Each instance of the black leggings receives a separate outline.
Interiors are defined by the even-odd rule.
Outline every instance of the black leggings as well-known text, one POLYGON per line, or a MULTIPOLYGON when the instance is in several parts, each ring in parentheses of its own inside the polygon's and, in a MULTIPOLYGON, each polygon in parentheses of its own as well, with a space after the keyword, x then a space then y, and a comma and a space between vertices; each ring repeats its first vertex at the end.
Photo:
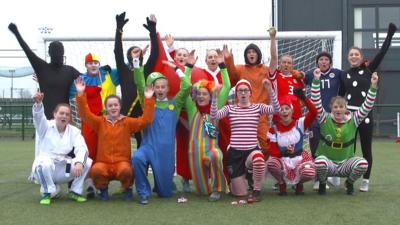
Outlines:
MULTIPOLYGON (((363 156, 367 161, 368 163, 368 169, 366 173, 364 174, 363 178, 365 179, 369 179, 372 167, 373 160, 372 153, 372 143, 373 127, 373 123, 374 123, 372 115, 370 114, 359 126, 357 130, 355 138, 357 138, 357 133, 359 133, 360 137, 361 148, 363 156), (369 123, 366 123, 366 119, 367 121, 369 118, 369 123)), ((354 147, 354 151, 356 151, 356 143, 355 141, 354 147)))
POLYGON ((317 158, 316 157, 316 153, 320 138, 320 126, 317 120, 314 120, 313 124, 312 125, 309 130, 310 130, 310 135, 309 142, 310 148, 312 155, 313 159, 317 158))

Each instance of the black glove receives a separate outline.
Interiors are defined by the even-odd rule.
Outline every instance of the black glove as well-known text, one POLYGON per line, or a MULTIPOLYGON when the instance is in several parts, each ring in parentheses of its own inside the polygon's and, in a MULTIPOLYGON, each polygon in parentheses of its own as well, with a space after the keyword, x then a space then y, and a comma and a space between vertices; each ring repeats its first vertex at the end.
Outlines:
POLYGON ((123 30, 124 25, 129 21, 129 19, 125 19, 125 15, 126 13, 124 12, 118 15, 116 15, 116 17, 117 29, 122 32, 123 30))
POLYGON ((388 34, 389 36, 393 36, 397 29, 396 25, 392 23, 390 23, 388 29, 388 34))
POLYGON ((149 17, 146 17, 147 24, 143 24, 144 27, 151 33, 156 33, 156 22, 150 20, 149 17))
POLYGON ((297 96, 299 99, 304 101, 306 98, 305 93, 302 88, 294 88, 293 92, 295 96, 297 96))
POLYGON ((15 34, 18 33, 18 29, 16 25, 14 23, 10 23, 8 27, 8 28, 11 32, 15 34))
POLYGON ((100 69, 108 72, 109 73, 111 73, 112 70, 110 66, 109 65, 105 65, 101 67, 100 68, 100 69))

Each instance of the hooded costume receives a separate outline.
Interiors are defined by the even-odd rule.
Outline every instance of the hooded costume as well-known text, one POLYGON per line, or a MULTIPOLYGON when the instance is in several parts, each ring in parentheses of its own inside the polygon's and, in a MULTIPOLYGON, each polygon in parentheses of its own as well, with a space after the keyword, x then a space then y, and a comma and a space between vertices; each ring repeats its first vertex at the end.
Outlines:
MULTIPOLYGON (((267 92, 264 88, 262 82, 266 77, 270 70, 263 64, 261 64, 262 55, 260 50, 258 46, 252 43, 245 48, 244 55, 246 65, 235 65, 234 62, 233 56, 226 58, 225 59, 230 79, 232 85, 236 85, 236 84, 240 79, 244 79, 250 82, 252 87, 251 103, 269 103, 270 97, 267 92), (258 56, 256 63, 250 65, 247 55, 247 50, 254 49, 258 56)), ((267 117, 264 114, 260 119, 257 136, 260 143, 262 149, 266 150, 268 148, 266 136, 268 129, 267 117)))
POLYGON ((74 68, 72 66, 64 65, 64 48, 62 43, 58 41, 53 41, 49 46, 48 50, 50 57, 50 63, 48 63, 44 60, 38 57, 29 47, 20 34, 15 24, 10 24, 9 27, 10 31, 13 32, 26 55, 30 63, 36 74, 41 92, 45 93, 43 101, 46 118, 49 119, 53 118, 53 111, 58 103, 64 103, 69 104, 69 90, 74 80, 81 74, 74 68))

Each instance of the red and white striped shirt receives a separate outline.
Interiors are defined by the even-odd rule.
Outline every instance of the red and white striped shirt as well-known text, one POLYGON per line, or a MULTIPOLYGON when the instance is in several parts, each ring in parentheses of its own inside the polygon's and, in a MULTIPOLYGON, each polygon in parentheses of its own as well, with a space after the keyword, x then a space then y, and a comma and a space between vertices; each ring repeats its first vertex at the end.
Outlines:
POLYGON ((262 103, 258 104, 252 104, 248 107, 241 107, 237 105, 226 105, 221 109, 217 111, 217 103, 213 100, 211 107, 210 115, 212 119, 221 119, 225 117, 229 117, 231 129, 230 146, 238 150, 247 150, 252 149, 258 146, 257 132, 259 121, 260 116, 263 114, 272 114, 279 111, 280 107, 276 98, 275 94, 272 90, 270 94, 272 102, 272 105, 267 105, 262 103))

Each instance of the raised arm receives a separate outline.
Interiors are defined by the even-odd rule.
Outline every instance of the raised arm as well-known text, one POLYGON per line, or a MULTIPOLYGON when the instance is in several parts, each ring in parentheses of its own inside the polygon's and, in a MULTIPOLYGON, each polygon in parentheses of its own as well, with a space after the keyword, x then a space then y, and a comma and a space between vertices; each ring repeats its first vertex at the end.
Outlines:
POLYGON ((222 86, 221 85, 217 85, 214 90, 213 94, 212 95, 212 99, 210 113, 211 120, 213 120, 213 121, 221 119, 229 115, 229 106, 223 106, 223 108, 219 110, 218 109, 217 104, 217 100, 219 95, 222 88, 222 86))
POLYGON ((383 59, 386 53, 390 46, 392 39, 393 36, 397 29, 397 28, 394 23, 390 23, 388 29, 387 35, 384 42, 381 47, 379 51, 372 61, 370 63, 368 66, 368 67, 371 72, 375 72, 378 67, 383 59))
MULTIPOLYGON (((178 66, 171 62, 166 60, 165 59, 162 63, 167 65, 174 69, 176 73, 179 77, 181 80, 180 84, 180 88, 177 94, 175 95, 174 100, 176 104, 176 112, 178 118, 181 110, 185 104, 186 101, 190 94, 191 82, 189 79, 190 76, 191 78, 191 74, 186 74, 180 70, 178 66)), ((187 64, 191 66, 191 68, 193 67, 197 60, 197 57, 194 56, 194 50, 192 50, 189 55, 188 57, 187 64)), ((191 73, 192 69, 186 69, 184 70, 191 73)))
POLYGON ((278 61, 277 51, 276 44, 276 29, 273 27, 272 27, 268 30, 270 37, 270 58, 271 56, 270 60, 269 71, 270 75, 275 73, 276 69, 277 69, 278 61))
POLYGON ((299 99, 303 101, 306 106, 308 110, 308 111, 305 116, 304 123, 304 128, 307 129, 310 127, 317 116, 318 114, 317 110, 313 103, 306 97, 304 92, 303 89, 299 88, 295 88, 294 91, 294 95, 298 97, 299 99))
POLYGON ((370 111, 372 111, 373 107, 376 97, 378 86, 378 82, 379 78, 376 72, 375 71, 372 75, 371 80, 371 85, 369 89, 368 93, 363 103, 359 108, 358 110, 354 112, 353 117, 354 115, 354 121, 356 126, 359 126, 363 120, 367 117, 370 111))
POLYGON ((33 68, 37 74, 38 79, 40 79, 40 75, 41 75, 39 71, 40 71, 42 66, 46 64, 46 62, 42 59, 40 58, 34 53, 23 39, 19 32, 17 27, 14 23, 10 23, 8 27, 8 28, 15 36, 21 47, 25 53, 27 57, 33 68))
POLYGON ((234 62, 234 58, 232 54, 232 49, 230 50, 228 50, 228 46, 225 44, 224 43, 222 52, 224 56, 224 59, 231 83, 236 84, 236 82, 240 80, 240 78, 237 70, 236 69, 234 62))
POLYGON ((263 85, 264 87, 268 92, 271 99, 272 107, 271 105, 261 104, 261 113, 264 114, 272 114, 280 111, 280 105, 277 99, 275 92, 272 87, 271 81, 267 79, 264 79, 263 81, 263 85))
POLYGON ((165 41, 168 48, 167 50, 171 58, 174 59, 175 55, 175 49, 173 43, 174 45, 174 39, 172 35, 171 34, 167 34, 165 37, 165 41))
POLYGON ((122 42, 122 38, 123 28, 125 24, 129 21, 129 19, 125 19, 125 12, 122 13, 116 16, 116 24, 117 26, 115 36, 114 52, 116 64, 118 71, 122 71, 122 68, 127 66, 126 65, 124 61, 124 56, 122 42))
POLYGON ((159 53, 159 48, 157 38, 156 24, 157 22, 155 15, 151 14, 149 18, 148 16, 146 19, 147 24, 143 24, 143 25, 149 32, 151 47, 150 54, 148 59, 144 66, 144 74, 146 78, 153 70, 157 60, 159 53))
POLYGON ((217 62, 219 66, 222 78, 222 87, 220 91, 217 104, 218 104, 218 108, 222 108, 225 105, 228 98, 231 85, 227 68, 224 60, 224 56, 221 50, 218 49, 216 50, 218 55, 217 58, 217 62))
POLYGON ((32 111, 34 126, 40 138, 44 137, 48 127, 48 122, 44 113, 44 109, 42 101, 44 96, 43 93, 39 92, 37 92, 33 97, 34 102, 35 102, 32 108, 32 111))
POLYGON ((145 88, 144 97, 145 95, 143 107, 143 113, 141 117, 135 118, 127 117, 128 123, 129 129, 130 127, 130 132, 134 133, 139 131, 143 129, 153 122, 154 118, 155 102, 155 100, 153 96, 154 94, 154 90, 152 86, 149 86, 145 88))
POLYGON ((100 124, 102 119, 101 116, 97 116, 91 112, 87 104, 87 101, 85 93, 84 95, 85 85, 81 78, 78 78, 75 82, 75 84, 77 92, 76 98, 77 102, 77 106, 78 114, 81 119, 81 121, 88 123, 93 129, 94 130, 98 130, 100 124))
POLYGON ((320 80, 321 72, 318 68, 314 70, 314 78, 312 82, 311 91, 311 99, 318 112, 318 120, 319 124, 323 123, 325 121, 327 114, 324 109, 322 105, 320 90, 320 80))

